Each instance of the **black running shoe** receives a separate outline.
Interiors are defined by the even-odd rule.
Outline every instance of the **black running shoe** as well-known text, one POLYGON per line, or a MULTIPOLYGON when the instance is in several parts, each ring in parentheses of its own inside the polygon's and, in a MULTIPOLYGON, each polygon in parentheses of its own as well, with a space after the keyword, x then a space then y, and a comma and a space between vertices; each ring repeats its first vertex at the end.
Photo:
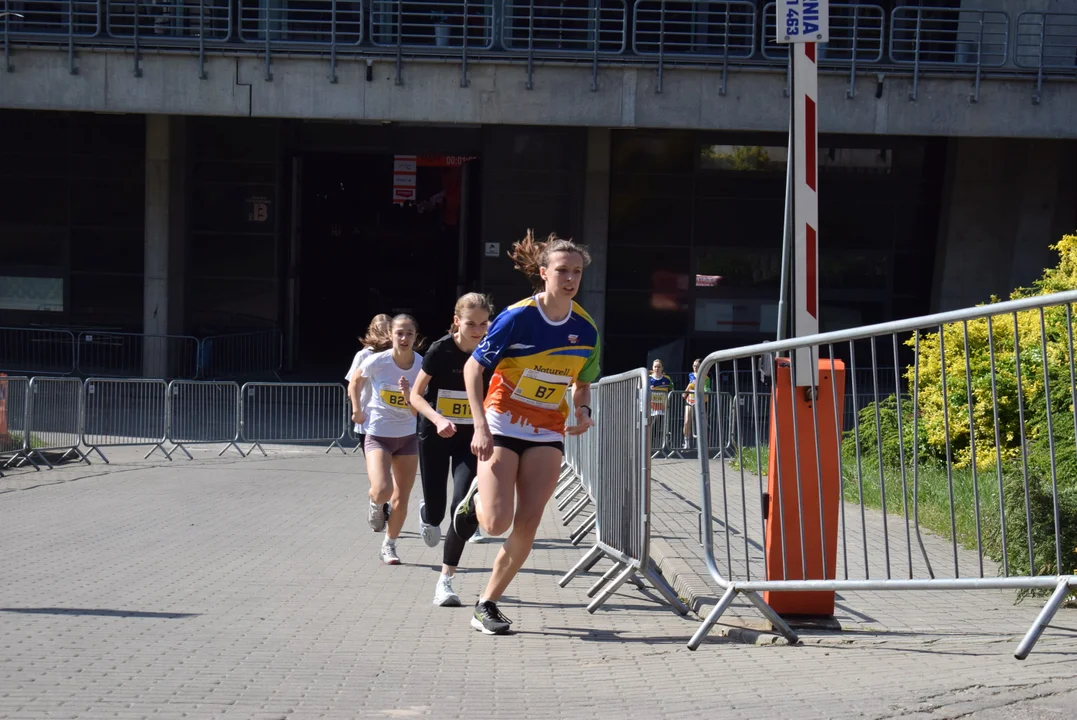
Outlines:
POLYGON ((474 478, 466 494, 457 505, 453 514, 453 525, 459 538, 468 538, 472 537, 479 525, 475 505, 478 488, 478 479, 474 478))
POLYGON ((511 621, 501 613, 494 602, 490 601, 477 602, 471 622, 472 627, 485 634, 492 635, 501 635, 508 634, 511 621))

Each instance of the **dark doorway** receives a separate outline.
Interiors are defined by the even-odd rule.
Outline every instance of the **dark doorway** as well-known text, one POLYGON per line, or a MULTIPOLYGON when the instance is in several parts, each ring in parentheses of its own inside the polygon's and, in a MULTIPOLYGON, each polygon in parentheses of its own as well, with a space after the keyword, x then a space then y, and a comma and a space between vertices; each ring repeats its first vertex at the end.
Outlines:
POLYGON ((306 376, 336 381, 343 376, 371 317, 379 313, 409 313, 418 320, 421 333, 431 340, 441 336, 450 323, 458 286, 468 285, 467 238, 478 230, 469 225, 467 207, 475 172, 474 161, 462 166, 458 160, 439 156, 422 158, 416 172, 415 199, 402 204, 393 203, 394 155, 382 154, 316 154, 305 155, 302 165, 298 243, 299 281, 296 304, 294 370, 306 376))

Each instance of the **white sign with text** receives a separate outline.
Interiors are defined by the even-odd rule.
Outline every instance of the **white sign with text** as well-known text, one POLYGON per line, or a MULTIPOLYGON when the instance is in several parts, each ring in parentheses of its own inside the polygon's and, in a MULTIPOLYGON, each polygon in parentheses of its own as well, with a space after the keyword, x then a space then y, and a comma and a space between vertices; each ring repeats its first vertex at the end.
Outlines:
POLYGON ((776 0, 776 42, 780 44, 814 42, 824 43, 829 41, 829 0, 776 0))

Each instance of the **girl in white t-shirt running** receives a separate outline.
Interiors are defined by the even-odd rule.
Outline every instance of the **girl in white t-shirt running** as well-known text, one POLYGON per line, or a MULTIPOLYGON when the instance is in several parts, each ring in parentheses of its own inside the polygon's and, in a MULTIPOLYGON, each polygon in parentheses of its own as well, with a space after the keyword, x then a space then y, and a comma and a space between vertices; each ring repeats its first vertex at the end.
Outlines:
POLYGON ((415 481, 418 461, 416 413, 409 400, 410 388, 415 382, 422 365, 422 356, 413 350, 417 342, 418 328, 416 321, 408 315, 397 315, 391 322, 392 349, 373 354, 362 362, 359 368, 359 394, 368 384, 372 390, 369 402, 353 411, 353 421, 366 427, 365 445, 366 463, 370 483, 368 521, 374 532, 386 531, 380 553, 382 561, 390 565, 401 564, 396 549, 396 542, 406 518, 408 501, 415 481), (384 505, 388 501, 390 509, 387 522, 384 505))
MULTIPOLYGON (((383 313, 372 318, 364 337, 360 338, 363 347, 355 354, 345 378, 348 382, 348 393, 352 408, 362 408, 370 401, 370 387, 369 383, 360 394, 358 385, 359 376, 357 372, 361 363, 372 354, 392 348, 390 333, 391 316, 383 313)), ((362 424, 356 423, 354 429, 359 445, 365 454, 365 429, 362 424)))

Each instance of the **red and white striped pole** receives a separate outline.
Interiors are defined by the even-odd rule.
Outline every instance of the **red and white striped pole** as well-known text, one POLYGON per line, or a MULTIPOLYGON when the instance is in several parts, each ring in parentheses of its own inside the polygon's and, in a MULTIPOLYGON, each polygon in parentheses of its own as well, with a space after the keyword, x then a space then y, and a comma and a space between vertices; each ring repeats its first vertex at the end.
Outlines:
MULTIPOLYGON (((819 240, 818 207, 818 79, 817 58, 818 44, 829 41, 829 0, 777 0, 775 7, 775 42, 786 45, 789 51, 792 94, 790 112, 790 154, 792 176, 787 175, 786 224, 783 248, 782 297, 779 304, 779 324, 785 321, 784 299, 788 291, 788 262, 792 263, 793 337, 805 337, 819 332, 818 244, 819 240)), ((795 352, 795 385, 817 387, 818 369, 808 348, 795 352)))
MULTIPOLYGON (((817 46, 815 42, 791 43, 793 82, 793 155, 794 163, 793 196, 794 337, 803 337, 819 333, 818 236, 818 143, 817 120, 818 75, 816 58, 817 46)), ((808 348, 796 351, 796 386, 817 386, 818 365, 812 358, 808 348)))

